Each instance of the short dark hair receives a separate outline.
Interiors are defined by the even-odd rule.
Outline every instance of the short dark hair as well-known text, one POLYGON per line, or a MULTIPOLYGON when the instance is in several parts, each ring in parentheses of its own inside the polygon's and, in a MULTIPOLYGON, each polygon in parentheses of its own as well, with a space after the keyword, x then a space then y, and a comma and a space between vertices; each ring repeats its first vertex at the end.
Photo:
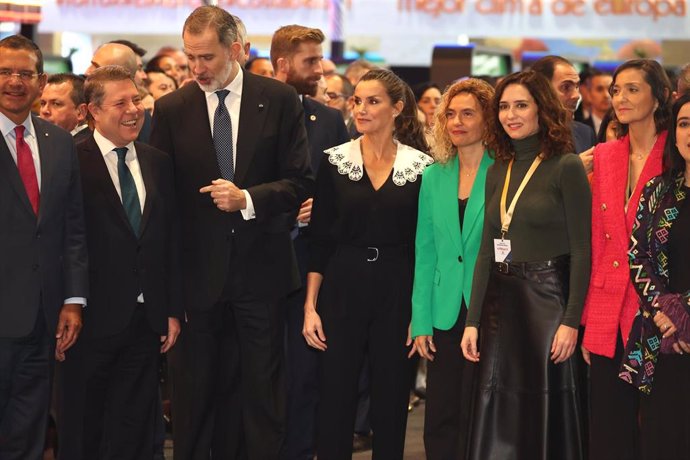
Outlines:
POLYGON ((551 84, 544 75, 531 69, 526 71, 514 73, 504 78, 497 86, 492 105, 491 125, 488 131, 488 144, 495 152, 495 158, 506 161, 512 159, 514 155, 510 136, 504 130, 499 120, 499 107, 502 96, 506 88, 511 85, 521 85, 526 88, 534 100, 538 108, 539 138, 544 159, 563 154, 574 152, 570 115, 563 106, 557 96, 551 84))
POLYGON ((105 94, 105 83, 118 81, 129 80, 136 86, 133 77, 125 67, 116 65, 107 65, 96 69, 89 75, 85 83, 84 94, 87 103, 93 103, 100 108, 105 94))
POLYGON ((147 50, 142 48, 135 43, 128 40, 122 39, 114 40, 107 43, 120 44, 129 47, 134 53, 141 57, 147 54, 147 50))
POLYGON ((562 64, 572 66, 572 63, 568 60, 560 56, 554 55, 549 55, 541 58, 534 62, 530 67, 530 69, 542 75, 547 78, 547 80, 551 81, 555 72, 555 68, 558 64, 562 64))
POLYGON ((148 73, 149 72, 159 71, 164 73, 161 67, 161 62, 164 58, 168 58, 175 59, 170 55, 166 54, 162 54, 154 57, 146 63, 144 70, 148 73))
POLYGON ((151 84, 150 75, 153 74, 158 74, 162 75, 166 77, 172 81, 175 89, 178 89, 178 85, 176 80, 172 77, 161 70, 152 70, 146 72, 147 76, 147 77, 144 81, 144 85, 148 90, 148 88, 151 84))
MULTIPOLYGON (((652 95, 659 105, 654 112, 654 117, 656 132, 658 133, 668 128, 671 118, 671 114, 672 94, 673 90, 669 79, 664 69, 657 61, 650 59, 637 59, 630 60, 618 66, 613 75, 613 83, 609 90, 613 98, 613 87, 616 83, 617 76, 623 71, 630 69, 635 69, 642 72, 644 80, 651 88, 652 95)), ((618 128, 617 133, 619 137, 627 134, 629 129, 628 124, 621 124, 614 112, 614 119, 618 124, 618 128)))
POLYGON ((417 104, 423 96, 426 91, 432 88, 438 89, 440 93, 441 91, 440 87, 434 82, 427 81, 425 82, 419 83, 411 87, 417 104))
POLYGON ((354 87, 350 81, 346 76, 342 74, 337 73, 327 78, 337 77, 341 80, 342 84, 342 93, 346 99, 351 97, 354 93, 354 87))
POLYGON ((65 83, 71 84, 72 88, 70 94, 70 98, 76 106, 78 106, 86 102, 84 94, 84 89, 85 79, 82 77, 74 74, 66 73, 52 74, 47 80, 47 84, 58 85, 65 83))
POLYGON ((40 49, 32 40, 20 35, 12 35, 0 40, 0 49, 3 48, 17 50, 26 50, 35 53, 37 58, 36 67, 37 74, 43 74, 44 70, 44 64, 43 55, 40 49))
POLYGON ((676 100, 672 107, 672 117, 665 146, 663 161, 664 176, 668 180, 674 180, 677 175, 683 173, 686 168, 686 163, 679 151, 677 146, 676 127, 678 115, 683 106, 690 103, 690 94, 685 93, 676 100))
POLYGON ((219 7, 215 6, 202 6, 195 9, 185 21, 183 28, 183 33, 188 32, 193 35, 197 35, 201 34, 208 28, 212 28, 216 33, 221 44, 227 47, 238 41, 238 27, 233 17, 230 13, 219 7))

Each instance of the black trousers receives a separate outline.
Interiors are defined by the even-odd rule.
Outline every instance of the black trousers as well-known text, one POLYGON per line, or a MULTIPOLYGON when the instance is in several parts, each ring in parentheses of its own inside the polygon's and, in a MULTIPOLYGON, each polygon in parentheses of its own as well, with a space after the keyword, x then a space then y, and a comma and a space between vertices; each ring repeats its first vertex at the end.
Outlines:
POLYGON ((281 458, 285 460, 312 460, 315 454, 316 442, 316 414, 319 396, 318 387, 318 351, 308 346, 302 333, 304 321, 304 309, 306 278, 306 269, 308 253, 308 239, 303 231, 293 241, 303 287, 289 296, 286 302, 286 352, 287 386, 287 419, 285 443, 281 458))
POLYGON ((590 384, 590 460, 639 460, 639 430, 638 426, 639 392, 635 387, 623 381, 618 376, 624 350, 621 338, 619 334, 613 359, 591 353, 590 384))
POLYGON ((351 459, 352 437, 358 398, 358 385, 362 363, 367 350, 370 359, 371 421, 373 432, 373 459, 397 460, 403 457, 409 390, 409 363, 405 344, 411 313, 410 297, 411 293, 412 267, 411 257, 403 252, 380 250, 378 261, 368 262, 369 253, 365 249, 348 248, 336 250, 326 271, 319 295, 317 310, 321 317, 326 337, 327 350, 321 355, 320 384, 320 403, 318 413, 317 451, 319 460, 351 459))
MULTIPOLYGON (((243 295, 241 279, 229 280, 223 299, 207 312, 189 311, 178 342, 169 355, 174 451, 174 460, 243 459, 269 460, 278 459, 285 433, 284 329, 283 300, 262 301, 243 295)), ((231 273, 238 273, 238 269, 231 267, 231 273)))
POLYGON ((80 338, 72 349, 68 351, 59 373, 61 393, 58 397, 58 427, 60 438, 59 460, 152 460, 154 453, 154 417, 158 395, 158 363, 160 342, 159 337, 150 327, 143 306, 139 306, 135 311, 127 328, 119 333, 105 338, 80 338))
POLYGON ((467 310, 463 303, 457 322, 450 330, 433 329, 433 340, 437 351, 433 361, 427 363, 427 387, 424 429, 424 444, 428 460, 463 460, 466 453, 471 410, 472 394, 477 365, 463 358, 460 343, 464 330, 467 314, 467 310))
POLYGON ((39 460, 43 458, 43 449, 50 401, 54 344, 52 332, 47 330, 43 313, 39 310, 33 331, 27 337, 17 338, 0 338, 0 460, 39 460))

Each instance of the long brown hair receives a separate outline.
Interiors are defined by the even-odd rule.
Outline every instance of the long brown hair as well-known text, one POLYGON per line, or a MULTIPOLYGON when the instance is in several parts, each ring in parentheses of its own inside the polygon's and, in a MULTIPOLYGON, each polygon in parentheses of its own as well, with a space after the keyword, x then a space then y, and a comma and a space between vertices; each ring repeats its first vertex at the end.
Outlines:
POLYGON ((514 73, 506 77, 498 84, 492 105, 491 125, 489 130, 488 143, 489 147, 494 150, 496 158, 502 160, 511 160, 514 155, 511 139, 502 126, 499 119, 499 107, 502 96, 506 88, 511 85, 521 85, 526 88, 536 103, 538 110, 539 138, 542 148, 542 153, 544 160, 553 156, 574 152, 570 115, 563 106, 549 82, 543 75, 531 70, 514 73))
POLYGON ((381 83, 390 99, 392 104, 403 101, 403 108, 400 114, 395 118, 394 127, 394 137, 401 143, 409 146, 425 153, 429 153, 429 148, 424 135, 424 127, 417 117, 417 107, 413 93, 409 86, 391 71, 382 69, 375 69, 368 72, 361 78, 360 82, 365 81, 377 81, 381 83))

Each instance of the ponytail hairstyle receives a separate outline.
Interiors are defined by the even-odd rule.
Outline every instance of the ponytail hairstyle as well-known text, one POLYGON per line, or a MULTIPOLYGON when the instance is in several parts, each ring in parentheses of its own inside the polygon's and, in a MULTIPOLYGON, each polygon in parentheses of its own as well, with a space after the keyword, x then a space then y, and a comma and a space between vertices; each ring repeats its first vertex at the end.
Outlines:
POLYGON ((430 150, 425 138, 424 127, 417 117, 417 107, 414 95, 410 87, 391 71, 382 69, 375 69, 368 72, 362 77, 360 81, 378 81, 384 88, 392 104, 403 101, 403 108, 400 114, 395 118, 393 136, 401 143, 428 154, 430 150))

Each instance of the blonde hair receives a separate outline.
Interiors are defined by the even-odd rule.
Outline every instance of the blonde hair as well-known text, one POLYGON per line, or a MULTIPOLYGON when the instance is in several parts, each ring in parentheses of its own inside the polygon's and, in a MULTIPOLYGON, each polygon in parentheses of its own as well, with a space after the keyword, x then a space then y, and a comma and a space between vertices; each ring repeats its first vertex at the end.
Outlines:
MULTIPOLYGON (((494 95, 494 88, 489 84, 482 80, 474 78, 470 78, 457 82, 448 87, 442 96, 442 100, 434 116, 434 124, 432 129, 433 143, 432 155, 436 162, 445 164, 457 155, 457 149, 452 143, 446 127, 447 121, 446 113, 450 104, 454 97, 462 93, 470 94, 474 96, 480 106, 485 125, 491 119, 491 102, 494 95)), ((483 137, 486 141, 486 128, 483 137)))

